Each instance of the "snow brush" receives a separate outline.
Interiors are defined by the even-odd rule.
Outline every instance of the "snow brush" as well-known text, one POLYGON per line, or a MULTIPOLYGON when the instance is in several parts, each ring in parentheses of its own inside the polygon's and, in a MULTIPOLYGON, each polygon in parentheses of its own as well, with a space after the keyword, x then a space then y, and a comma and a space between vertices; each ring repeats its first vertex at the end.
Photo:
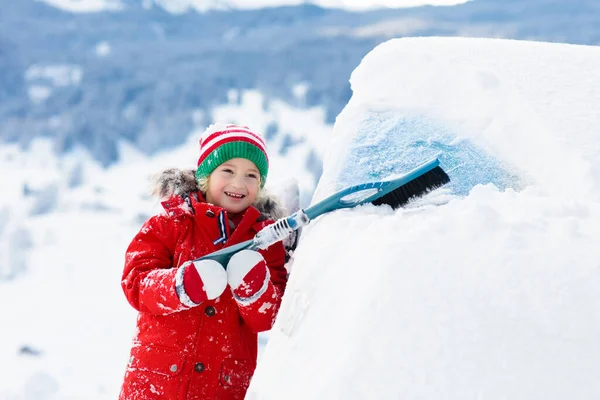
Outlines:
POLYGON ((396 178, 388 180, 365 183, 348 187, 305 209, 301 209, 290 216, 282 218, 258 232, 253 239, 227 247, 199 258, 193 261, 209 259, 217 261, 226 268, 227 263, 233 254, 245 249, 255 250, 260 249, 265 249, 275 243, 284 239, 294 231, 306 225, 311 221, 321 215, 335 210, 355 207, 369 202, 375 205, 388 205, 395 209, 403 206, 412 199, 423 195, 450 182, 450 178, 441 167, 439 159, 435 158, 396 178))

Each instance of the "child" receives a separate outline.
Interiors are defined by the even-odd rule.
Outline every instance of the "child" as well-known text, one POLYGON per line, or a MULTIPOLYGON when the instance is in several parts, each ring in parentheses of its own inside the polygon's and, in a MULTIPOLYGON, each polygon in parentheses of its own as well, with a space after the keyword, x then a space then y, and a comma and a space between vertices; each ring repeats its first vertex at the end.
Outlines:
POLYGON ((283 215, 283 210, 262 191, 269 170, 265 143, 261 137, 246 127, 233 125, 212 125, 204 132, 200 140, 200 156, 194 178, 193 171, 167 170, 158 177, 155 193, 170 198, 162 203, 166 213, 152 217, 144 224, 127 249, 122 286, 128 301, 138 311, 137 328, 120 396, 120 400, 243 399, 256 366, 258 340, 257 333, 271 328, 280 305, 287 279, 284 247, 280 241, 263 251, 244 250, 235 254, 225 268, 213 260, 192 261, 200 257, 225 247, 251 239, 261 229, 283 215))

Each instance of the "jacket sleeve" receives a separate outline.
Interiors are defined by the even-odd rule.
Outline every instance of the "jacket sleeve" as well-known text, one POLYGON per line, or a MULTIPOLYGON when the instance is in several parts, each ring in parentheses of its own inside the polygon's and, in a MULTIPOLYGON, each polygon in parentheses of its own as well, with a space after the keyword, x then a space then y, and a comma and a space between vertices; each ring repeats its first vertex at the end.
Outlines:
POLYGON ((250 299, 246 301, 242 300, 237 300, 239 310, 241 317, 254 333, 270 330, 274 323, 280 306, 287 282, 287 272, 284 266, 285 262, 285 251, 282 243, 278 242, 267 249, 259 251, 265 259, 270 273, 270 278, 265 291, 257 298, 250 299))
POLYGON ((121 285, 128 301, 137 311, 158 315, 166 315, 189 308, 179 301, 176 289, 176 283, 178 268, 174 268, 173 255, 176 239, 174 232, 173 220, 164 215, 158 215, 151 218, 144 224, 139 232, 133 239, 126 252, 124 268, 121 285))

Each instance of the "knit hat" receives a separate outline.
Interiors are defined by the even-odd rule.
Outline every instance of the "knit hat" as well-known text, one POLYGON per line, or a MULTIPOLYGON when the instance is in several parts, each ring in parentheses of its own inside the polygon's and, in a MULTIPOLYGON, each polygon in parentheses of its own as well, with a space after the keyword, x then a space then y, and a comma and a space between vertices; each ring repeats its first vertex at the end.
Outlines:
POLYGON ((234 158, 244 158, 254 163, 259 171, 261 187, 263 187, 266 181, 269 165, 265 142, 262 137, 245 126, 217 124, 213 124, 205 130, 200 139, 200 155, 196 172, 196 180, 207 177, 221 164, 234 158))

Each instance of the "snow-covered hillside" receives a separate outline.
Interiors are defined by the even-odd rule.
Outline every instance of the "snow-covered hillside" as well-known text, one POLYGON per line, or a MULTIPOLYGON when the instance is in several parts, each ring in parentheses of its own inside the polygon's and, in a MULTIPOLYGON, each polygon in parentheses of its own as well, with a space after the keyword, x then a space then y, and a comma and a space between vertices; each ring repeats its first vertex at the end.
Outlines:
MULTIPOLYGON (((167 13, 158 3, 177 9, 188 9, 191 1, 110 0, 52 1, 81 12, 64 12, 42 0, 19 0, 0 3, 0 26, 3 30, 0 57, 0 142, 26 145, 42 135, 53 140, 55 150, 60 154, 82 145, 105 167, 120 161, 119 142, 125 138, 145 154, 151 155, 182 144, 194 126, 194 116, 199 110, 205 116, 204 125, 211 123, 212 108, 226 101, 229 89, 261 91, 268 100, 279 99, 289 104, 324 107, 328 124, 332 124, 352 95, 347 79, 365 55, 383 41, 396 37, 462 36, 497 37, 595 45, 600 43, 600 4, 597 0, 559 1, 533 0, 486 0, 441 7, 433 6, 350 12, 346 9, 326 9, 306 2, 293 6, 208 12, 167 13), (295 87, 304 87, 304 101, 297 101, 295 87)), ((228 5, 228 0, 197 3, 197 5, 228 5)), ((378 4, 373 1, 355 1, 365 5, 378 4)), ((265 6, 266 2, 256 1, 255 6, 265 6)))
MULTIPOLYGON (((596 376, 600 370, 600 245, 600 141, 597 132, 600 121, 600 48, 529 42, 448 38, 391 40, 372 51, 352 75, 353 97, 337 120, 315 199, 323 198, 347 172, 343 167, 356 137, 367 127, 384 133, 371 139, 383 142, 395 124, 403 125, 413 117, 424 118, 454 132, 458 146, 471 141, 531 182, 523 190, 499 189, 494 184, 476 185, 465 198, 442 190, 408 208, 397 211, 370 206, 328 214, 304 230, 282 308, 250 388, 248 399, 475 399, 600 399, 600 384, 596 376)), ((449 172, 456 180, 475 172, 467 161, 449 172)), ((420 139, 433 145, 435 133, 428 132, 420 139)), ((398 149, 398 161, 411 148, 398 149)))
MULTIPOLYGON (((244 9, 253 9, 282 6, 306 4, 314 4, 322 7, 353 10, 362 10, 384 8, 395 8, 416 7, 426 5, 439 6, 461 4, 470 0, 372 0, 368 1, 360 0, 316 0, 310 1, 298 0, 182 0, 142 0, 142 4, 147 8, 158 6, 174 13, 180 13, 192 10, 203 12, 211 10, 244 9)), ((70 12, 83 12, 116 11, 126 7, 126 2, 119 0, 41 0, 54 6, 70 12)))

